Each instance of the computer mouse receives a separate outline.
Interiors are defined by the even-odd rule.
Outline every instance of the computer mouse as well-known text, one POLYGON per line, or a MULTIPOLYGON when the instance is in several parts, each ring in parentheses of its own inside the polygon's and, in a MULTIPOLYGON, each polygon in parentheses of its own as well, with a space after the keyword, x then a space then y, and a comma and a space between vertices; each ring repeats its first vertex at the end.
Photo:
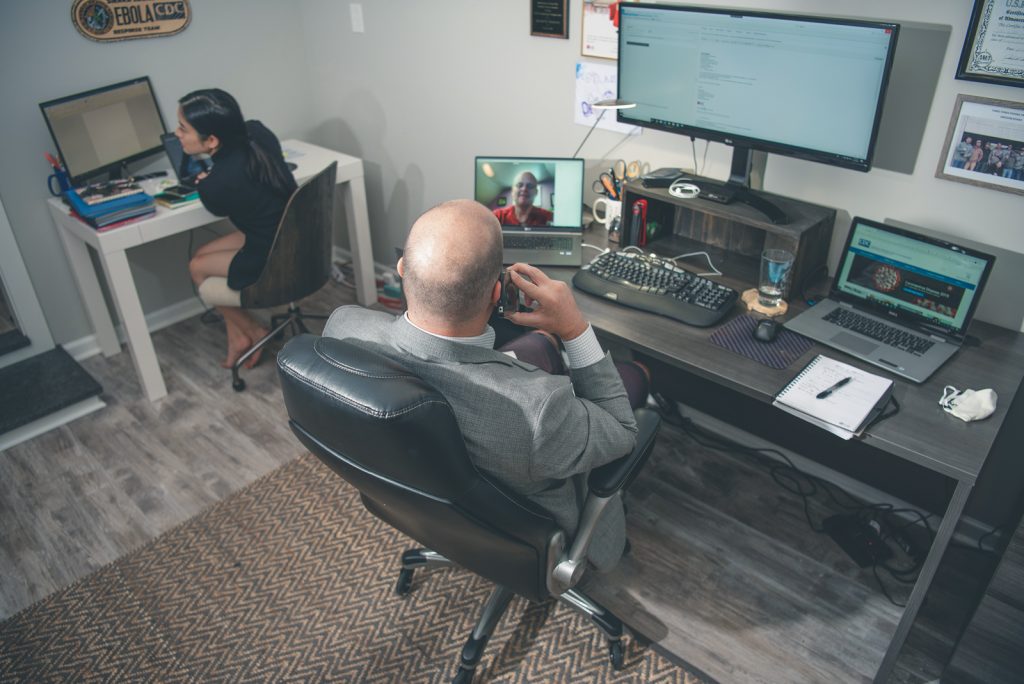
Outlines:
POLYGON ((772 318, 766 318, 759 321, 755 327, 753 335, 756 340, 763 343, 769 343, 775 340, 782 326, 779 322, 772 318))

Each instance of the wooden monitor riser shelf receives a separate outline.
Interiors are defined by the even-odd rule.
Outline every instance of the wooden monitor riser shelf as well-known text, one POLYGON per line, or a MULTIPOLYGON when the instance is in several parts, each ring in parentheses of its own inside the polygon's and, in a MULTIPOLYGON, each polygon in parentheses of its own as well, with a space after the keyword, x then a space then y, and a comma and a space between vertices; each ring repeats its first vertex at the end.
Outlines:
MULTIPOLYGON (((759 193, 780 207, 790 219, 786 224, 773 224, 758 210, 740 202, 723 204, 700 198, 687 199, 674 197, 665 189, 645 188, 638 182, 625 185, 622 217, 632 216, 633 203, 642 199, 647 202, 647 224, 657 223, 663 230, 644 249, 667 238, 680 238, 730 254, 727 275, 750 284, 756 283, 763 249, 778 248, 792 252, 795 257, 790 281, 795 289, 825 267, 836 216, 834 209, 768 193, 759 193)), ((632 234, 631 226, 624 222, 621 245, 636 245, 639 237, 632 234)))

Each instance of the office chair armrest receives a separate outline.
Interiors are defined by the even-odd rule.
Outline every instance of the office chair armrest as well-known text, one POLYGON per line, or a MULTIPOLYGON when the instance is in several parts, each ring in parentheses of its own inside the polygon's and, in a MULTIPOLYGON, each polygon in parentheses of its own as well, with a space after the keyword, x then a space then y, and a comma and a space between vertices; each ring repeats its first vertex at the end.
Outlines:
POLYGON ((660 415, 648 409, 640 408, 635 411, 638 428, 636 445, 630 454, 592 470, 588 479, 588 486, 590 491, 600 497, 608 497, 629 485, 636 476, 651 454, 660 423, 660 415))
POLYGON ((638 409, 635 413, 638 426, 637 443, 630 454, 591 471, 588 481, 590 491, 586 500, 575 537, 566 557, 557 564, 552 574, 554 587, 552 593, 557 595, 571 588, 579 581, 585 568, 585 560, 592 536, 602 512, 616 494, 633 480, 652 452, 656 435, 660 424, 660 416, 655 412, 645 409, 638 409))

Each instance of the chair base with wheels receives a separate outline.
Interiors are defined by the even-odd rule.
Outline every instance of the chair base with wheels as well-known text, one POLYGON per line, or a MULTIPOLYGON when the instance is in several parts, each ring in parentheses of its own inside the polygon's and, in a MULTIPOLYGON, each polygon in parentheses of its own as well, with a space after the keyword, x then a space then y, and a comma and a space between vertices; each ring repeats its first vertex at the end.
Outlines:
MULTIPOLYGON (((485 603, 479 619, 463 647, 458 671, 452 680, 453 684, 467 684, 471 681, 476 668, 482 658, 486 645, 515 594, 512 590, 499 585, 494 588, 485 603)), ((624 666, 623 624, 619 618, 577 589, 569 589, 555 598, 588 617, 607 638, 609 659, 614 670, 621 670, 624 666)), ((407 596, 412 590, 413 573, 420 568, 456 566, 453 562, 429 549, 420 548, 404 551, 401 560, 401 567, 395 589, 397 596, 407 596)))
POLYGON ((328 320, 328 315, 304 313, 296 303, 290 303, 286 313, 271 315, 271 330, 259 340, 254 343, 252 347, 236 360, 231 369, 232 375, 232 388, 237 392, 245 391, 246 383, 240 376, 240 370, 251 356, 261 349, 272 339, 279 340, 283 338, 285 330, 289 329, 293 336, 310 333, 303 320, 328 320))

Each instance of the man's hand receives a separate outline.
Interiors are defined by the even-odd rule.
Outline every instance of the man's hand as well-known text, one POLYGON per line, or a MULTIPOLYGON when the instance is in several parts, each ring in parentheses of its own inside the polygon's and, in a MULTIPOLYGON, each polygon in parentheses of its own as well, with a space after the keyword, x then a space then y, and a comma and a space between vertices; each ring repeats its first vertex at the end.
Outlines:
POLYGON ((539 269, 528 264, 516 263, 508 268, 513 284, 523 292, 526 305, 533 308, 533 312, 515 312, 506 317, 516 324, 535 328, 558 336, 563 340, 573 340, 587 330, 588 324, 578 309, 570 287, 567 283, 551 279, 539 269))

